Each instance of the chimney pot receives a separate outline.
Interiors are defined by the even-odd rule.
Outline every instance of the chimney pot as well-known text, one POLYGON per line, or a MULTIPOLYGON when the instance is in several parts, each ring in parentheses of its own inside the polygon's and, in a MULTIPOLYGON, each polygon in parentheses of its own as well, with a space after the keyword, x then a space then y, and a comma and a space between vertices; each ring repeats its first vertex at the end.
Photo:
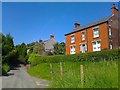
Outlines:
POLYGON ((55 36, 51 34, 50 37, 50 39, 53 39, 54 37, 55 36))
POLYGON ((118 10, 115 5, 116 4, 112 4, 112 9, 111 7, 112 11, 112 15, 118 15, 118 10))
POLYGON ((115 8, 115 4, 112 4, 112 8, 115 8))
POLYGON ((77 28, 81 25, 77 22, 75 22, 74 25, 75 28, 77 28))

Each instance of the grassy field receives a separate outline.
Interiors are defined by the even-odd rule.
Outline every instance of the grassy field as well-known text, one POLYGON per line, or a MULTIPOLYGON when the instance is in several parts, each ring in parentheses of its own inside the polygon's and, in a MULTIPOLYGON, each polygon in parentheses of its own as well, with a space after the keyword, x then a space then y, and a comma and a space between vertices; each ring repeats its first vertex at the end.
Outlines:
POLYGON ((62 79, 61 81, 60 74, 60 64, 58 63, 52 63, 53 69, 53 80, 51 79, 50 68, 50 64, 48 63, 42 63, 36 66, 34 66, 30 68, 27 70, 29 74, 36 77, 45 79, 50 80, 51 80, 50 88, 117 88, 118 86, 118 64, 117 60, 115 61, 99 62, 64 62, 62 63, 63 69, 63 74, 62 79), (81 63, 84 67, 84 83, 85 84, 81 85, 80 78, 80 67, 81 63))

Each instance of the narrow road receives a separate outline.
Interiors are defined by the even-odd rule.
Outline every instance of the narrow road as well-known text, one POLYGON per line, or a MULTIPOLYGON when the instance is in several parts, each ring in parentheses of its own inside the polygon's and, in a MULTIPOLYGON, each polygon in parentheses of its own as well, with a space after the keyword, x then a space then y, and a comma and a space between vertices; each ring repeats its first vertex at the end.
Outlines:
POLYGON ((48 87, 48 83, 49 84, 47 80, 40 79, 33 77, 32 77, 27 73, 24 67, 21 67, 13 70, 9 70, 11 71, 7 73, 9 74, 5 76, 2 76, 2 88, 44 88, 48 87))

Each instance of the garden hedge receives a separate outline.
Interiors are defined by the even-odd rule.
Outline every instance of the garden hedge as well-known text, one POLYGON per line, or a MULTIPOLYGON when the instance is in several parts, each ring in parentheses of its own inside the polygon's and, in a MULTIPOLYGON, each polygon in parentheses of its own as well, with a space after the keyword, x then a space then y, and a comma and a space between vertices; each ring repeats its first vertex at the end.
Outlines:
POLYGON ((118 60, 119 56, 118 58, 119 55, 118 54, 120 53, 120 49, 116 49, 112 50, 107 50, 103 51, 91 52, 79 54, 67 55, 61 55, 47 56, 43 56, 36 54, 30 54, 29 59, 28 57, 28 61, 32 64, 30 65, 34 66, 41 63, 52 63, 67 62, 65 61, 69 62, 73 62, 86 61, 90 61, 94 62, 106 60, 106 61, 109 60, 118 60))
POLYGON ((5 64, 3 64, 2 67, 2 75, 6 74, 10 69, 9 65, 5 64))

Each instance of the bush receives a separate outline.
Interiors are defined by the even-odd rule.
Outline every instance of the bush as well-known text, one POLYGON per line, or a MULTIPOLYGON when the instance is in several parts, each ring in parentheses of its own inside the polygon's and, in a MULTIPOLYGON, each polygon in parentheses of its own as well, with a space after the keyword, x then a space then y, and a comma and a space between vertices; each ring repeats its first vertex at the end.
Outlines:
POLYGON ((10 69, 10 68, 7 64, 3 64, 2 67, 2 75, 6 74, 10 69))
POLYGON ((81 54, 67 55, 62 55, 48 56, 43 56, 36 54, 32 54, 30 55, 28 61, 32 64, 30 65, 34 66, 41 63, 52 63, 67 62, 65 61, 70 62, 81 62, 85 61, 90 62, 96 62, 106 60, 106 61, 109 60, 118 60, 118 51, 120 51, 120 48, 119 50, 117 49, 113 50, 109 50, 96 52, 90 52, 81 54))

